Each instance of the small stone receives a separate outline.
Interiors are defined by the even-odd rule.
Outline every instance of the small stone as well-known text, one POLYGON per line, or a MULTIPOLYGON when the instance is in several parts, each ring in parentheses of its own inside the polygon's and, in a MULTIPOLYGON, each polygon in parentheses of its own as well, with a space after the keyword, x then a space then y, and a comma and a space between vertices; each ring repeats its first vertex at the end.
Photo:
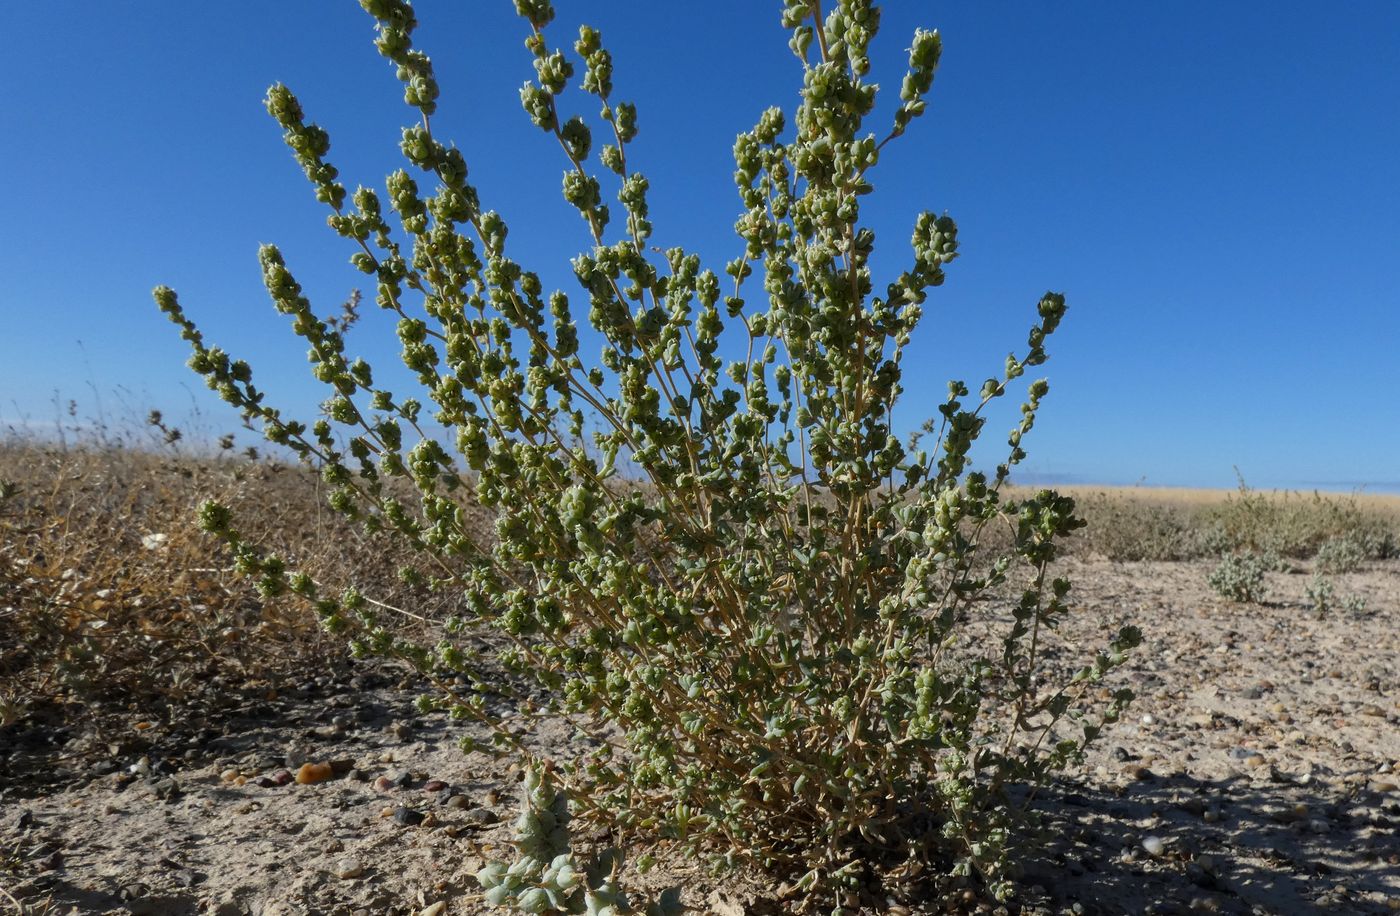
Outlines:
POLYGON ((345 880, 354 879, 363 876, 365 869, 363 865, 358 859, 352 858, 345 858, 338 861, 335 869, 335 873, 338 878, 345 880))
POLYGON ((1207 809, 1202 816, 1203 820, 1207 823, 1215 823, 1220 821, 1222 817, 1221 812, 1216 808, 1212 807, 1207 809))
POLYGON ((450 809, 457 810, 462 810, 467 808, 471 804, 466 796, 460 795, 452 795, 447 798, 445 802, 445 806, 450 809))
POLYGON ((1265 765, 1266 761, 1263 755, 1257 754, 1252 754, 1243 758, 1241 762, 1243 766, 1249 769, 1256 769, 1265 765))
POLYGON ((1308 830, 1313 833, 1320 835, 1329 833, 1331 829, 1330 824, 1325 820, 1318 818, 1308 821, 1308 830))
POLYGON ((1373 781, 1370 785, 1371 790, 1378 793, 1393 793, 1397 791, 1397 784, 1389 781, 1373 781))
POLYGON ((394 782, 385 776, 380 776, 374 780, 373 787, 378 793, 390 793, 395 787, 394 782))
POLYGON ((415 826, 422 824, 426 816, 422 813, 404 806, 399 806, 393 810, 393 817, 396 823, 406 827, 415 826))
POLYGON ((442 916, 446 911, 447 906, 446 902, 440 901, 429 905, 419 911, 419 916, 442 916))
POLYGON ((1165 842, 1161 837, 1153 836, 1148 836, 1141 841, 1142 848, 1150 855, 1154 857, 1159 857, 1164 853, 1166 846, 1165 842))
POLYGON ((1150 769, 1139 764, 1131 764, 1124 768, 1124 773, 1135 780, 1144 781, 1152 779, 1154 775, 1150 769))
POLYGON ((233 782, 242 775, 240 773, 237 769, 229 769, 222 772, 220 776, 221 781, 228 782, 233 782))
POLYGON ((396 738, 402 740, 408 739, 412 733, 412 729, 404 723, 400 722, 395 722, 389 729, 390 733, 396 738))
POLYGON ((448 788, 448 783, 441 780, 430 780, 423 786, 424 792, 435 793, 440 792, 448 788))
POLYGON ((499 822, 499 816, 494 810, 484 807, 478 807, 464 812, 463 821, 466 825, 482 827, 493 825, 499 822))
POLYGON ((309 762, 302 765, 298 770, 295 777, 296 782, 303 785, 323 782, 333 777, 333 769, 329 763, 313 763, 309 762))
POLYGON ((293 782, 295 778, 293 774, 290 770, 284 768, 280 768, 271 773, 269 777, 273 784, 277 786, 282 786, 287 785, 293 782))

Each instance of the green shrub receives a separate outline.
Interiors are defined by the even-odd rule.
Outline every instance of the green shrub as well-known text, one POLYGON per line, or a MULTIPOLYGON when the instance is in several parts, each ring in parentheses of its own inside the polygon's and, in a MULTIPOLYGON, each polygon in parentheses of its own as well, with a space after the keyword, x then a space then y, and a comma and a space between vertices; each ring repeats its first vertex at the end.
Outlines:
POLYGON ((1351 537, 1330 538, 1318 548, 1315 559, 1317 567, 1321 572, 1331 574, 1342 574, 1357 571, 1367 559, 1367 551, 1357 538, 1351 537))
MULTIPOLYGON (((463 598, 436 647, 399 640, 360 591, 334 596, 239 534, 224 506, 206 504, 202 524, 225 538, 265 592, 306 595, 331 631, 348 633, 355 652, 395 654, 429 671, 476 676, 479 660, 462 633, 483 625, 508 636, 498 662, 547 689, 517 697, 522 714, 570 716, 593 741, 555 762, 578 814, 604 826, 671 838, 679 851, 774 869, 839 911, 855 889, 916 874, 924 864, 980 876, 1000 895, 1010 894, 1011 785, 1039 783, 1078 755, 1131 696, 1094 687, 1141 637, 1127 626, 1066 683, 1049 684, 1041 661, 1071 585, 1049 573, 1060 540, 1080 526, 1071 500, 1049 490, 1014 499, 1002 490, 1049 385, 1031 381, 1003 461, 991 474, 972 472, 970 451, 984 428, 984 408, 1046 359, 1045 343, 1066 312, 1062 295, 1044 294, 1024 347, 975 390, 956 380, 919 439, 901 442, 892 426, 905 353, 928 296, 958 252, 957 227, 948 215, 919 214, 905 268, 878 291, 870 266, 875 234, 859 222, 877 160, 923 111, 941 49, 938 32, 916 32, 893 118, 879 136, 866 127, 877 98, 865 52, 880 20, 870 0, 843 0, 820 20, 814 3, 787 0, 781 16, 803 68, 802 101, 793 118, 772 107, 734 144, 741 252, 718 276, 682 246, 653 257, 646 182, 630 153, 638 112, 613 96, 613 62, 595 29, 581 27, 572 57, 544 34, 554 14, 547 0, 518 0, 538 78, 520 91, 528 116, 565 154, 564 198, 579 211, 590 247, 571 261, 578 292, 553 291, 508 253, 506 224, 469 183, 466 158, 429 126, 439 92, 428 57, 413 47, 414 13, 402 0, 362 0, 421 120, 402 134, 409 170, 388 177, 386 210, 374 190, 347 191, 327 157, 330 141, 284 85, 273 86, 266 103, 383 307, 396 315, 403 362, 416 373, 427 402, 385 390, 365 361, 349 357, 342 332, 315 314, 276 247, 261 250, 264 279, 276 307, 309 344, 314 375, 331 389, 321 418, 307 425, 267 406, 247 364, 208 344, 167 287, 155 299, 194 348, 191 366, 273 440, 321 469, 332 506, 373 531, 394 530, 431 561, 431 572, 404 574, 463 598), (962 622, 994 590, 1013 593, 997 644, 958 645, 962 622), (601 144, 583 118, 567 113, 572 81, 603 111, 601 144), (579 291, 602 358, 587 361, 576 316, 579 291), (494 533, 481 537, 464 519, 481 508, 494 516, 494 533), (978 549, 990 525, 1009 530, 1004 551, 978 549), (428 417, 450 433, 444 442, 424 432, 428 417), (604 189, 622 205, 616 224, 604 189)), ((497 744, 538 762, 477 695, 430 700, 493 728, 497 744)), ((960 349, 955 322, 944 320, 939 346, 960 349)))
POLYGON ((1330 496, 1315 492, 1305 496, 1295 493, 1270 494, 1251 489, 1240 474, 1237 491, 1221 506, 1210 511, 1205 518, 1209 533, 1203 543, 1207 553, 1221 554, 1237 551, 1270 553, 1289 558, 1302 558, 1315 555, 1330 542, 1344 540, 1360 548, 1364 557, 1384 558, 1393 554, 1395 549, 1394 521, 1374 512, 1368 512, 1355 497, 1330 496))
POLYGON ((1331 580, 1319 573, 1314 575, 1305 590, 1306 596, 1311 604, 1314 611, 1319 618, 1325 617, 1333 607, 1335 595, 1335 588, 1331 580))
POLYGON ((1257 603, 1263 600, 1265 593, 1265 573, 1276 568, 1276 561, 1268 557, 1249 553, 1227 555, 1209 574, 1208 582, 1217 593, 1233 601, 1245 603, 1257 603))
POLYGON ((1365 614, 1368 608, 1368 603, 1366 597, 1354 594, 1343 597, 1342 604, 1343 609, 1352 614, 1359 616, 1365 614))

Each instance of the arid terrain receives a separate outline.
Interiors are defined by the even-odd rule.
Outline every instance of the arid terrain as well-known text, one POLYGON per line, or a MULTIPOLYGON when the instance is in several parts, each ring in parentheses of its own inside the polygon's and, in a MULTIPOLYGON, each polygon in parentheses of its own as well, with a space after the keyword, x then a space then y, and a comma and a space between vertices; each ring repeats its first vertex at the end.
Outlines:
MULTIPOLYGON (((285 606, 263 607, 185 520, 196 489, 238 488, 250 472, 170 462, 139 467, 67 460, 77 496, 33 495, 48 471, 8 450, 0 459, 0 478, 22 478, 0 518, 0 890, 0 912, 198 914, 488 913, 472 874, 489 858, 507 859, 519 774, 507 761, 457 749, 458 724, 414 712, 414 676, 380 662, 351 664, 285 606)), ((1142 627, 1145 643, 1105 690, 1126 682, 1139 694, 1128 716, 1108 729, 1085 763, 1032 801, 1042 817, 1039 854, 1023 863, 1022 895, 1003 911, 968 885, 930 881, 925 900, 885 906, 885 912, 1166 913, 1387 913, 1400 908, 1400 560, 1370 557, 1328 574, 1334 597, 1321 611, 1310 592, 1317 557, 1281 558, 1267 574, 1262 600, 1230 602, 1206 584, 1216 558, 1112 559, 1112 555, 1192 553, 1182 536, 1197 524, 1190 513, 1221 504, 1224 496, 1139 493, 1082 496, 1092 524, 1060 569, 1076 586, 1049 665, 1069 670, 1125 621, 1142 627)), ((693 911, 725 914, 789 912, 783 889, 752 875, 716 877, 652 849, 660 861, 641 886, 680 884, 693 911)), ((968 642, 1001 626, 1005 610, 988 604, 971 615, 968 642)), ((373 555, 372 546, 340 538, 327 564, 373 555)), ((1368 524, 1391 525, 1396 505, 1379 499, 1362 507, 1368 524)), ((567 755, 568 731, 562 727, 530 737, 567 755)))

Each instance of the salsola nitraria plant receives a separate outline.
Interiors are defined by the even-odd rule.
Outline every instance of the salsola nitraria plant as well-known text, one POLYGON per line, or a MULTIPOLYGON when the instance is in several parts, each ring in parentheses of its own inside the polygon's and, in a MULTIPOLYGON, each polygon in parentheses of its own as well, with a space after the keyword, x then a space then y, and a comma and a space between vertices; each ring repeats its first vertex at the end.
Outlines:
MULTIPOLYGON (((389 175, 385 193, 345 187, 327 157, 331 144, 284 85, 273 86, 266 103, 382 308, 396 314, 403 362, 418 376, 417 397, 385 390, 335 326, 315 312, 275 246, 261 249, 264 278, 274 303, 308 344, 313 374, 331 390, 321 418, 307 426, 268 406, 247 364, 208 344, 166 287, 155 298, 195 349, 190 365, 268 435, 321 469, 334 507, 372 530, 394 530, 429 558, 427 585, 460 593, 463 609, 437 647, 409 646, 378 625, 362 592, 332 597, 239 537, 224 507, 206 505, 203 518, 268 590, 306 594, 335 631, 357 622, 355 649, 397 653, 429 669, 472 672, 476 660, 453 635, 484 624, 511 637, 499 660, 548 687, 550 699, 526 711, 569 714, 597 740, 593 750, 566 749, 560 769, 581 816, 794 875, 796 886, 838 901, 880 872, 892 881, 930 864, 981 876, 1005 894, 1010 783, 1035 783, 1074 757, 1128 698, 1091 687, 1138 639, 1125 628, 1067 684, 1047 684, 1039 663, 1047 631, 1065 611, 1069 582, 1048 575, 1058 540, 1078 527, 1072 500, 1047 490, 1014 499, 1004 488, 1049 385, 1024 379, 1066 312, 1061 294, 1042 295, 1024 345, 975 390, 955 380, 931 421, 906 442, 893 427, 904 361, 927 297, 958 253, 957 226, 948 215, 918 214, 903 269, 878 287, 869 264, 876 237, 860 220, 878 162, 925 108, 942 47, 937 31, 916 31, 893 113, 878 117, 867 51, 881 20, 873 0, 842 0, 823 15, 815 0, 786 0, 779 10, 802 74, 801 103, 793 113, 770 107, 735 141, 738 255, 716 272, 675 238, 656 250, 646 178, 629 152, 640 122, 635 107, 615 96, 613 58, 592 27, 564 48, 546 33, 555 15, 548 0, 516 0, 536 76, 520 90, 525 113, 563 153, 563 197, 581 216, 584 250, 572 258, 573 287, 555 291, 510 254, 505 220, 470 182, 466 152, 434 133, 439 90, 429 58, 413 44, 415 13, 404 0, 363 0, 419 121, 402 132, 406 168, 389 175), (987 473, 972 470, 970 452, 984 427, 984 407, 1023 383, 1025 397, 1002 463, 987 473), (1013 595, 996 645, 956 646, 971 602, 996 588, 1013 595), (480 538, 466 522, 468 506, 495 514, 494 535, 480 538), (1010 532, 994 556, 979 548, 990 525, 1010 532)), ((955 320, 945 318, 920 359, 959 347, 955 320)), ((493 723, 482 698, 456 699, 453 712, 493 723)))

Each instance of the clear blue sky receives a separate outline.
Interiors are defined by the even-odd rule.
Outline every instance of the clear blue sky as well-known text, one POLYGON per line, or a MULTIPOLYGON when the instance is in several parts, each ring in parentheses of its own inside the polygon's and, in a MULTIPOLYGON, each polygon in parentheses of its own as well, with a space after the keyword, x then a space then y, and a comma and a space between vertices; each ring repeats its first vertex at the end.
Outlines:
MULTIPOLYGON (((1230 486, 1236 464, 1256 486, 1400 487, 1400 390, 1395 371, 1400 318, 1400 3, 930 3, 890 2, 875 53, 876 76, 895 93, 909 36, 917 25, 941 28, 946 49, 927 115, 881 161, 869 213, 885 267, 902 263, 918 209, 948 210, 959 222, 962 255, 933 297, 912 356, 904 420, 932 413, 950 375, 978 384, 1022 341, 1037 298, 1046 288, 1065 291, 1072 310, 1051 346, 1051 393, 1029 445, 1029 470, 1056 480, 1230 486)), ((267 85, 284 80, 333 137, 331 156, 348 184, 378 185, 397 166, 398 129, 410 120, 389 66, 371 48, 372 23, 353 0, 110 3, 47 0, 7 10, 9 42, 0 62, 4 242, 0 249, 0 423, 51 423, 55 390, 93 410, 95 387, 112 413, 118 390, 135 411, 156 406, 177 417, 198 402, 215 428, 233 428, 235 419, 183 366, 186 348, 149 299, 154 284, 170 283, 211 340, 248 359, 276 402, 310 414, 321 395, 305 373, 304 350, 266 300, 255 259, 259 242, 277 242, 323 314, 361 282, 261 104, 267 85)), ((634 158, 651 180, 656 244, 695 248, 716 268, 735 253, 731 142, 770 103, 792 106, 801 77, 772 2, 561 2, 554 41, 570 41, 580 18, 598 25, 615 56, 617 96, 638 102, 641 130, 634 158)), ((521 113, 516 92, 532 71, 509 0, 422 0, 420 43, 434 57, 444 94, 436 131, 464 148, 485 203, 508 217, 514 255, 553 284, 571 290, 566 261, 586 243, 581 222, 559 195, 561 154, 521 113)), ((385 323, 374 316, 351 336, 351 348, 391 365, 385 323)))

